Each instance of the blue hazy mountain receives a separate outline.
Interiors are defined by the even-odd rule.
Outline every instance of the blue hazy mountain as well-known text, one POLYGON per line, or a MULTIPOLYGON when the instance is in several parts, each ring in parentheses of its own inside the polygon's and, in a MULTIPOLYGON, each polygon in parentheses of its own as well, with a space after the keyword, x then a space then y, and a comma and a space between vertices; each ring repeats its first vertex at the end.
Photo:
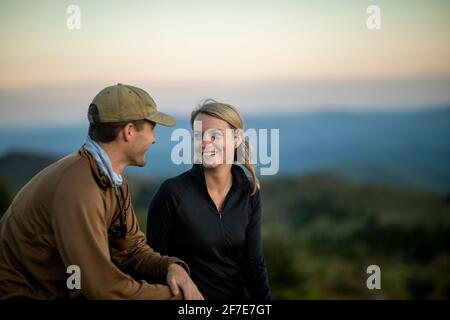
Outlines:
MULTIPOLYGON (((395 184, 441 191, 450 191, 450 107, 415 111, 371 112, 324 112, 275 115, 245 116, 246 128, 279 129, 280 144, 279 175, 301 174, 312 171, 326 171, 335 172, 357 180, 380 183, 395 184)), ((23 129, 0 129, 0 157, 14 151, 25 151, 50 156, 59 157, 78 149, 84 140, 87 130, 87 125, 81 126, 23 129)), ((179 142, 169 139, 173 129, 157 126, 157 144, 151 147, 147 155, 148 165, 144 168, 132 168, 127 171, 136 175, 163 178, 177 174, 187 169, 189 165, 174 165, 170 159, 171 150, 179 142)), ((189 129, 188 119, 180 119, 177 126, 189 129)))

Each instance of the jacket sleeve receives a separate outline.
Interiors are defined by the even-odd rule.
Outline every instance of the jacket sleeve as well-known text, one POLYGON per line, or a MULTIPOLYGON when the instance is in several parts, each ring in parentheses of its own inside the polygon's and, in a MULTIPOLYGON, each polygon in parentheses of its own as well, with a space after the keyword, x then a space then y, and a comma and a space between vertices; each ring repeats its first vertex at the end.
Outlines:
POLYGON ((246 286, 251 298, 263 300, 271 300, 271 293, 262 245, 261 230, 261 207, 260 192, 258 189, 255 195, 251 196, 252 208, 249 221, 246 232, 246 237, 243 273, 246 286))
MULTIPOLYGON (((87 299, 163 299, 180 298, 180 296, 173 297, 168 287, 163 285, 151 285, 144 281, 136 281, 131 276, 124 273, 112 262, 110 254, 107 230, 108 226, 105 209, 105 203, 97 186, 89 186, 88 182, 85 188, 80 188, 79 183, 71 183, 71 179, 76 179, 67 174, 63 179, 67 181, 61 184, 54 196, 52 212, 52 223, 59 252, 66 268, 70 265, 77 265, 81 271, 81 291, 87 299)), ((156 263, 161 258, 152 255, 151 249, 146 249, 148 253, 147 260, 152 260, 156 263)), ((123 250, 134 250, 128 247, 123 250)), ((143 243, 142 239, 137 244, 143 243)))
POLYGON ((189 273, 189 268, 183 261, 175 257, 162 256, 161 254, 153 250, 146 242, 146 238, 142 231, 140 230, 137 218, 132 207, 129 211, 127 219, 128 231, 125 239, 119 238, 110 238, 111 248, 111 255, 114 261, 123 268, 124 271, 133 275, 141 279, 152 279, 156 277, 161 277, 166 276, 169 265, 173 263, 176 263, 180 265, 189 273))
POLYGON ((157 251, 165 255, 169 254, 169 245, 174 228, 176 216, 175 215, 175 209, 174 200, 170 194, 166 181, 160 187, 153 198, 148 212, 147 221, 147 240, 152 247, 157 251))
MULTIPOLYGON (((183 261, 175 257, 161 256, 161 254, 153 250, 146 242, 146 238, 140 229, 138 221, 131 203, 131 198, 128 192, 128 183, 124 183, 125 192, 128 196, 126 205, 129 209, 127 213, 127 234, 125 239, 110 237, 110 241, 111 255, 114 261, 123 268, 127 272, 141 279, 153 280, 158 277, 161 278, 167 274, 167 270, 170 264, 176 263, 182 266, 189 274, 189 268, 183 261)), ((166 281, 163 278, 162 282, 166 281)))

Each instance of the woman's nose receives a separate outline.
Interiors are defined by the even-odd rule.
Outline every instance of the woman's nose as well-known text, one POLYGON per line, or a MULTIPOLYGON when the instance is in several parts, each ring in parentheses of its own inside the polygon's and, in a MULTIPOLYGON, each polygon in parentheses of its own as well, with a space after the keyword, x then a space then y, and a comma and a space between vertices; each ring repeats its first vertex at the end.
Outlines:
POLYGON ((212 144, 212 140, 203 140, 202 143, 202 147, 204 148, 208 146, 210 144, 212 144))

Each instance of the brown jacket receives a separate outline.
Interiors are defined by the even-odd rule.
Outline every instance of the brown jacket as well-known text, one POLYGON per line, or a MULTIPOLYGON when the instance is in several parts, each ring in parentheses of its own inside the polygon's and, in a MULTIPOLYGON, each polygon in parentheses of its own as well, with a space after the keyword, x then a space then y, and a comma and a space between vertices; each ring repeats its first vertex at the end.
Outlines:
POLYGON ((180 294, 174 298, 167 286, 151 284, 143 280, 151 276, 165 276, 170 263, 179 263, 188 270, 187 266, 179 259, 160 255, 148 246, 144 235, 139 229, 138 222, 132 206, 126 181, 122 185, 126 206, 127 235, 125 239, 110 236, 108 230, 113 226, 120 225, 119 206, 114 190, 106 177, 101 174, 93 158, 83 149, 56 162, 39 173, 21 189, 0 221, 0 299, 20 297, 38 299, 69 298, 84 297, 91 299, 162 299, 181 298, 180 294), (71 274, 66 273, 69 265, 78 265, 81 271, 81 290, 67 288, 66 281, 71 274))

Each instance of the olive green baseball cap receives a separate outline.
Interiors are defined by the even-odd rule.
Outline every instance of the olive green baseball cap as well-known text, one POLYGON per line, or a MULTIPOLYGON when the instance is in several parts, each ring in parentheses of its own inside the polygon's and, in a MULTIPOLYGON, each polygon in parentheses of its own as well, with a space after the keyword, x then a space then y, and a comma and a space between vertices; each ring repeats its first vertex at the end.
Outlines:
POLYGON ((119 84, 107 87, 100 91, 94 98, 89 108, 88 115, 88 119, 90 123, 107 123, 122 122, 145 119, 165 126, 175 126, 176 120, 173 116, 157 111, 156 103, 148 93, 142 89, 132 86, 119 83, 119 84))

